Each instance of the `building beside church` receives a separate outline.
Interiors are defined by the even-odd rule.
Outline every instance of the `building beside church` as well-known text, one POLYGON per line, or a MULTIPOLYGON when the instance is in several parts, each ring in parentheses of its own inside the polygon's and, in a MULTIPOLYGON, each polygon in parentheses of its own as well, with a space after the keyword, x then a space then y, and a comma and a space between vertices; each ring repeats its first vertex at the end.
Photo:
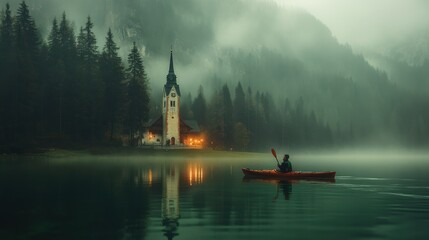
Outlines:
POLYGON ((149 121, 146 125, 146 132, 143 134, 142 143, 144 145, 177 146, 182 147, 203 147, 204 140, 200 132, 197 122, 190 120, 182 120, 180 116, 180 103, 181 93, 174 70, 173 57, 173 53, 171 50, 170 55, 170 60, 169 71, 166 78, 166 82, 163 88, 162 103, 162 115, 158 118, 149 120, 149 121))

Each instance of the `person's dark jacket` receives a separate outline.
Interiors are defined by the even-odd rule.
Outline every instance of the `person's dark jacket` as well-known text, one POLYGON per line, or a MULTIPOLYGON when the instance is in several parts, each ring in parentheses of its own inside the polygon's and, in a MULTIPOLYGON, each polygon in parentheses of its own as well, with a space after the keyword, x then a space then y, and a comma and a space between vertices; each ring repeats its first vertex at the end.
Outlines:
POLYGON ((292 170, 292 166, 290 161, 283 161, 282 164, 278 165, 279 168, 281 172, 291 172, 292 170))

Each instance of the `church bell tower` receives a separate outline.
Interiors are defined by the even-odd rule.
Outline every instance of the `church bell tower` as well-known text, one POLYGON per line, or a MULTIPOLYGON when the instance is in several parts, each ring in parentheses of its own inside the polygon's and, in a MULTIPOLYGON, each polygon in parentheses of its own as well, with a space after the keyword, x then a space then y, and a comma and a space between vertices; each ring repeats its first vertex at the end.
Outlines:
POLYGON ((162 145, 176 145, 181 143, 180 134, 180 89, 177 83, 177 78, 174 72, 173 59, 173 53, 171 49, 170 56, 170 63, 169 70, 166 83, 164 86, 163 95, 163 109, 162 113, 163 119, 163 136, 162 134, 163 141, 162 145))

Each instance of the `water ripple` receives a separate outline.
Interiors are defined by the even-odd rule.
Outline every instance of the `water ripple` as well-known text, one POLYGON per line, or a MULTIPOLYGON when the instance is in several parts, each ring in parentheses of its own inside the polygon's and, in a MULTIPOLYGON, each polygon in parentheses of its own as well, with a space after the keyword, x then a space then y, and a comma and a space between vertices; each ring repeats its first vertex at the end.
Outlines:
POLYGON ((391 178, 383 178, 369 177, 365 177, 347 176, 337 176, 336 179, 339 180, 360 180, 377 181, 393 181, 391 180, 400 181, 413 181, 416 179, 407 179, 399 178, 401 179, 391 178))
POLYGON ((403 193, 387 192, 380 192, 380 194, 382 194, 398 196, 413 198, 418 199, 429 199, 429 196, 424 195, 408 194, 403 193))

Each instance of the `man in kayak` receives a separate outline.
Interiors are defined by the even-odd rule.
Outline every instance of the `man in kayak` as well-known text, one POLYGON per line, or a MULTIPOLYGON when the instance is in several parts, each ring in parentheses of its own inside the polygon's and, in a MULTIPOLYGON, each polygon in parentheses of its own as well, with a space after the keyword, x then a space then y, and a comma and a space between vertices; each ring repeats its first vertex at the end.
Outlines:
POLYGON ((285 154, 283 160, 282 164, 278 164, 278 166, 280 170, 280 171, 285 173, 287 172, 291 172, 292 170, 292 165, 290 161, 289 160, 289 155, 287 154, 285 154))

